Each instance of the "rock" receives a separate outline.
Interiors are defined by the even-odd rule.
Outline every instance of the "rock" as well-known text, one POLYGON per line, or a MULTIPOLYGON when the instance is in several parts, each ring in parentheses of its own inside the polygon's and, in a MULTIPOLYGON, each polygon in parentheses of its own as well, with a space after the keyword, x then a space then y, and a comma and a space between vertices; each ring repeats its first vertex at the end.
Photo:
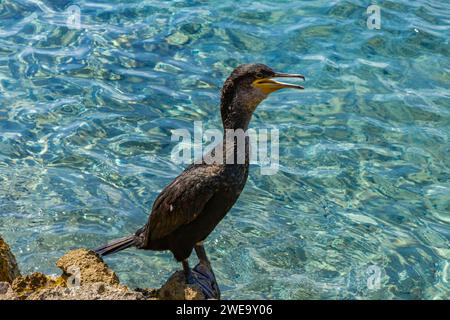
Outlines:
POLYGON ((0 269, 1 273, 0 284, 0 300, 132 300, 149 300, 153 299, 176 300, 200 300, 205 298, 200 287, 196 285, 186 285, 183 272, 179 271, 173 274, 161 289, 139 289, 133 290, 121 284, 118 277, 95 252, 85 249, 78 249, 69 252, 59 259, 56 264, 62 271, 62 276, 52 277, 39 272, 21 276, 15 260, 6 243, 0 238, 0 269))
POLYGON ((0 282, 0 300, 15 300, 17 299, 11 287, 10 283, 6 282, 0 282))
POLYGON ((185 285, 185 277, 183 271, 178 271, 173 274, 161 288, 158 293, 158 298, 162 300, 204 300, 205 298, 202 292, 201 288, 196 285, 185 285))
POLYGON ((178 31, 176 31, 176 32, 167 37, 166 40, 169 44, 173 45, 177 45, 180 46, 185 44, 189 41, 189 37, 183 33, 178 31))
POLYGON ((119 279, 117 276, 104 262, 95 252, 85 249, 78 249, 69 252, 58 260, 56 264, 63 272, 63 277, 73 281, 79 280, 81 285, 92 283, 102 282, 106 284, 115 285, 119 284, 119 279))
POLYGON ((11 251, 8 245, 0 235, 0 282, 7 282, 11 283, 16 277, 20 276, 20 272, 15 258, 11 251))
POLYGON ((33 293, 44 289, 58 287, 62 286, 66 286, 65 280, 61 277, 53 278, 44 274, 37 272, 30 275, 22 276, 17 277, 13 282, 11 286, 18 299, 25 299, 33 293))
POLYGON ((5 294, 6 294, 11 287, 9 283, 7 282, 0 282, 0 295, 5 294))
POLYGON ((26 300, 144 300, 145 296, 139 292, 132 291, 123 286, 109 285, 101 282, 99 283, 89 283, 79 287, 59 287, 37 291, 29 296, 26 300))

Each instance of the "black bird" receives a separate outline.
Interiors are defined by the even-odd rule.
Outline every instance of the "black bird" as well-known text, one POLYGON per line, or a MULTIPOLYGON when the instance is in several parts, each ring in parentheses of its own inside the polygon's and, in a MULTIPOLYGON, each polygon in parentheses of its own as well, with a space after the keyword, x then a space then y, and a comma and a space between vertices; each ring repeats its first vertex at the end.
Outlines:
POLYGON ((253 113, 259 104, 272 92, 285 88, 304 89, 299 85, 289 84, 276 81, 272 78, 300 78, 304 79, 304 75, 294 74, 277 73, 264 64, 245 64, 237 67, 226 80, 221 91, 221 102, 220 106, 224 132, 224 137, 221 147, 223 151, 219 160, 207 161, 208 157, 216 156, 214 151, 205 157, 201 164, 193 164, 187 168, 167 186, 163 190, 155 200, 147 223, 133 235, 116 240, 94 251, 103 256, 131 247, 148 250, 170 250, 177 261, 182 262, 187 282, 190 283, 191 273, 188 263, 188 258, 194 248, 200 261, 212 271, 202 243, 213 230, 235 203, 244 187, 248 176, 249 162, 248 138, 243 151, 239 150, 239 144, 235 136, 230 135, 230 129, 246 131, 253 113), (244 161, 238 161, 239 152, 244 152, 244 161))

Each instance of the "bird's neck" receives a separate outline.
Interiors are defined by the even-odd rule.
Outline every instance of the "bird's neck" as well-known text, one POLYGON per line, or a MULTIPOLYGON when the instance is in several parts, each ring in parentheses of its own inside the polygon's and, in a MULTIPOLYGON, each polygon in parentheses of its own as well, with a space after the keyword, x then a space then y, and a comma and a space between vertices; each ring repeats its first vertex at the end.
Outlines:
POLYGON ((247 131, 251 118, 252 114, 248 111, 249 109, 235 101, 234 101, 228 105, 222 103, 221 107, 222 113, 222 121, 224 130, 223 139, 223 153, 225 164, 234 164, 240 167, 247 168, 249 164, 249 140, 247 135, 247 131), (234 159, 231 162, 230 159, 234 159))
POLYGON ((247 108, 234 101, 228 105, 222 105, 221 108, 224 112, 222 112, 222 121, 225 135, 228 129, 236 130, 241 129, 245 132, 247 130, 251 119, 252 114, 248 110, 247 108))

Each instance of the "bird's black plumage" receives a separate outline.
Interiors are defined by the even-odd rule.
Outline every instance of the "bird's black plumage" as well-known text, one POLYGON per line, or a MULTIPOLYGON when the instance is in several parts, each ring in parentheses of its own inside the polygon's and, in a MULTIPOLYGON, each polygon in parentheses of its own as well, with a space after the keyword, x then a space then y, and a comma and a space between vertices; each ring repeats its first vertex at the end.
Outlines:
MULTIPOLYGON (((178 261, 186 261, 195 246, 200 259, 206 259, 203 248, 200 244, 213 230, 235 203, 244 187, 248 176, 249 162, 249 151, 248 140, 246 140, 244 162, 236 164, 238 143, 234 138, 228 139, 228 129, 238 129, 247 130, 252 115, 258 104, 267 97, 269 93, 284 87, 302 87, 279 83, 269 79, 278 76, 285 77, 289 76, 302 77, 298 75, 277 74, 270 68, 262 64, 248 64, 237 67, 231 74, 225 82, 221 92, 221 113, 224 130, 224 137, 221 147, 223 151, 222 161, 207 161, 189 166, 167 186, 163 190, 155 200, 147 223, 132 236, 119 239, 108 245, 98 248, 96 252, 103 255, 119 251, 132 246, 142 249, 153 250, 170 250, 178 261), (234 163, 229 163, 231 158, 235 159, 234 163)), ((205 157, 212 157, 212 153, 205 157)))

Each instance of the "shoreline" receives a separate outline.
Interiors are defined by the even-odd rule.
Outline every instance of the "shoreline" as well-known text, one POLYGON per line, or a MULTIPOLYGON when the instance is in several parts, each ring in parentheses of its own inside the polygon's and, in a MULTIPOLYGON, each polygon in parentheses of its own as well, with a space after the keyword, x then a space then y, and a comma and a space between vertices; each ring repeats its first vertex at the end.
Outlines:
POLYGON ((85 249, 78 249, 70 251, 58 259, 56 265, 62 271, 61 275, 56 277, 37 272, 26 275, 22 275, 14 255, 6 241, 0 235, 0 300, 204 300, 205 296, 197 285, 186 285, 183 272, 178 271, 171 275, 161 288, 141 288, 133 289, 121 284, 117 275, 95 252, 85 249))

